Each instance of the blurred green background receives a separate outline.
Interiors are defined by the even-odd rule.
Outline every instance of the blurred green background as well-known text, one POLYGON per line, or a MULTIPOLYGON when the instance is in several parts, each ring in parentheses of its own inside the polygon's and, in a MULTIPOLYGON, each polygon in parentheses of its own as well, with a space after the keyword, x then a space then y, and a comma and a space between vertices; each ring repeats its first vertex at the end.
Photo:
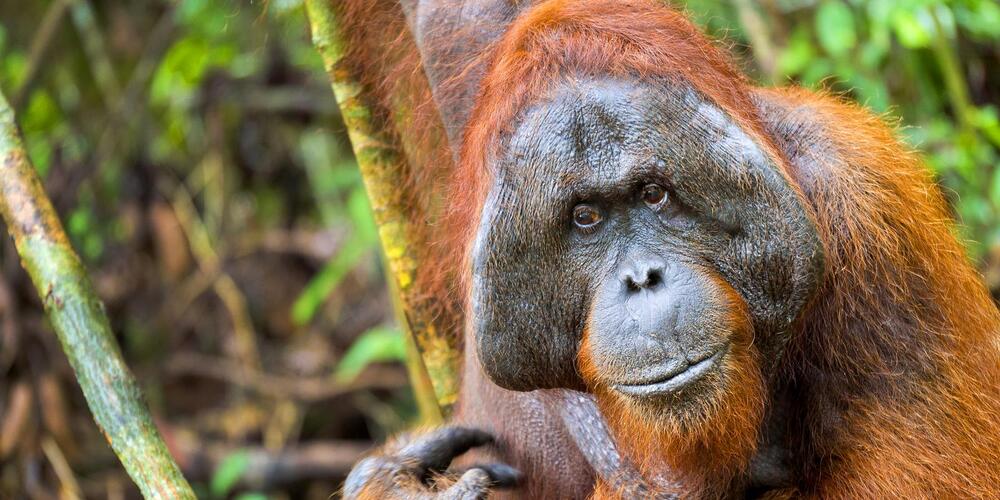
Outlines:
MULTIPOLYGON (((138 377, 169 445, 203 498, 328 498, 360 452, 413 422, 416 414, 401 360, 405 349, 391 312, 367 201, 326 76, 310 41, 303 4, 299 0, 213 1, 3 0, 0 4, 0 88, 16 108, 29 152, 75 244, 90 269, 128 361, 138 377)), ((853 97, 898 125, 901 139, 925 153, 960 222, 960 234, 995 295, 1000 288, 1000 110, 1000 3, 994 0, 929 1, 735 0, 689 2, 686 7, 699 24, 729 46, 744 70, 764 85, 796 83, 853 97)), ((134 498, 137 494, 92 422, 72 373, 6 238, 0 246, 0 498, 134 498)))

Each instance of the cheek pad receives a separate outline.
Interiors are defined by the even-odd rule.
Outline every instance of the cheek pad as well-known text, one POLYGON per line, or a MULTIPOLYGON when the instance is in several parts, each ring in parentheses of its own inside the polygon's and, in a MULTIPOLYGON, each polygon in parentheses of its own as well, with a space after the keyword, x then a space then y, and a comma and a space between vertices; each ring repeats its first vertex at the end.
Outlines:
POLYGON ((664 131, 663 143, 678 144, 677 155, 688 161, 667 164, 668 174, 697 211, 738 229, 732 236, 712 250, 711 258, 723 277, 739 291, 750 308, 756 330, 766 333, 784 331, 796 318, 818 287, 823 269, 823 252, 813 214, 774 161, 730 118, 714 106, 687 94, 684 103, 698 120, 690 123, 687 129, 664 131), (686 134, 704 138, 701 148, 679 139, 686 134))
POLYGON ((494 383, 508 389, 523 391, 545 388, 584 388, 575 364, 585 310, 584 278, 552 254, 559 246, 529 237, 521 239, 516 228, 506 228, 501 224, 489 228, 478 238, 473 258, 472 320, 478 356, 485 372, 494 383))
POLYGON ((720 187, 713 202, 728 209, 741 229, 722 243, 713 258, 718 271, 740 294, 748 306, 761 348, 775 355, 781 352, 784 335, 818 288, 823 273, 823 249, 813 217, 791 185, 769 161, 744 163, 738 179, 719 176, 711 182, 720 187))

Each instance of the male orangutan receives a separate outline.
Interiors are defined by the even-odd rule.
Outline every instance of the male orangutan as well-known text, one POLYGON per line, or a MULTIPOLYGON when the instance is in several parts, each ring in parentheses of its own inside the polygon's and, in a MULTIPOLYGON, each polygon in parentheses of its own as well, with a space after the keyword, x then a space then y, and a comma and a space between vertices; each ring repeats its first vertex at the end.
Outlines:
MULTIPOLYGON (((466 365, 456 422, 486 431, 451 426, 393 445, 358 465, 344 487, 348 496, 474 498, 519 481, 518 497, 737 497, 751 495, 835 498, 999 498, 1000 487, 1000 315, 955 238, 942 196, 917 156, 898 143, 889 129, 864 109, 802 89, 754 89, 689 21, 657 0, 403 1, 402 5, 451 139, 461 144, 448 217, 440 229, 440 266, 460 272, 467 304, 466 365), (454 457, 496 439, 484 459, 488 464, 470 467, 456 480, 431 481, 454 457), (565 388, 594 394, 600 414, 586 398, 565 388)), ((373 1, 351 0, 342 8, 345 19, 361 24, 373 1)))

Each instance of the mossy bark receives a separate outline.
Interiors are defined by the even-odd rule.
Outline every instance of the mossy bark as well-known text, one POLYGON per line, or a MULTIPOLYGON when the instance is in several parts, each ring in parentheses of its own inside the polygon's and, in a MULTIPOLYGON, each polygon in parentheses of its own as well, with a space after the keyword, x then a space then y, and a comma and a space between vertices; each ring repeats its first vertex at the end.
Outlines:
MULTIPOLYGON (((418 228, 413 227, 411 209, 400 194, 399 187, 406 184, 411 166, 408 162, 404 146, 391 139, 387 131, 379 130, 372 120, 372 104, 368 102, 361 86, 344 66, 345 40, 329 0, 306 0, 314 44, 323 59, 332 84, 372 206, 382 245, 383 254, 390 273, 389 279, 399 321, 407 333, 411 350, 416 349, 420 356, 410 356, 408 368, 421 409, 427 422, 440 421, 455 401, 458 390, 458 368, 461 357, 458 351, 435 324, 435 318, 414 299, 414 278, 421 265, 418 249, 418 228)), ((391 111, 394 116, 408 116, 404 104, 391 111)), ((418 127, 422 124, 413 123, 408 126, 418 127)))

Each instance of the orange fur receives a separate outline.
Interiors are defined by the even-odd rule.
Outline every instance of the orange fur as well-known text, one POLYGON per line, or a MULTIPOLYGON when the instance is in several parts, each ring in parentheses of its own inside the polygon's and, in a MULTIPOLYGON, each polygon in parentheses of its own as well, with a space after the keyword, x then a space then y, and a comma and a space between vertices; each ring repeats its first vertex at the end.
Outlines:
MULTIPOLYGON (((793 456, 797 485, 782 495, 829 498, 956 497, 1000 498, 1000 316, 954 235, 945 202, 919 157, 901 146, 888 126, 858 106, 798 89, 753 89, 719 49, 681 15, 653 0, 543 0, 521 14, 489 51, 474 58, 487 69, 462 144, 461 162, 455 166, 445 149, 436 117, 421 127, 397 126, 391 99, 383 102, 375 118, 393 129, 402 148, 419 160, 406 191, 419 217, 435 216, 442 179, 448 187, 442 222, 428 226, 422 241, 430 242, 429 271, 419 276, 421 293, 438 298, 459 297, 439 308, 455 333, 463 323, 462 300, 468 296, 468 250, 491 179, 490 162, 502 137, 515 127, 520 113, 570 73, 627 78, 666 77, 685 82, 728 113, 778 164, 813 212, 825 251, 826 270, 820 290, 795 327, 777 373, 763 387, 749 328, 727 372, 739 389, 720 395, 698 429, 679 428, 621 402, 599 386, 594 387, 625 452, 650 475, 679 473, 679 493, 690 496, 721 494, 729 476, 741 476, 758 438, 755 428, 779 395, 792 403, 782 444, 793 456), (812 131, 822 139, 806 146, 780 134, 789 123, 796 132, 812 131)), ((349 67, 374 95, 408 96, 417 116, 428 111, 432 100, 419 72, 419 54, 387 33, 405 33, 401 14, 388 15, 380 2, 353 0, 342 3, 346 32, 354 34, 358 48, 388 43, 389 62, 362 52, 348 54, 349 67)), ((579 364, 588 381, 595 378, 584 355, 579 364)), ((607 486, 598 486, 597 495, 615 495, 607 486)))
POLYGON ((797 89, 765 90, 764 97, 785 103, 789 112, 780 119, 815 124, 823 129, 825 149, 806 153, 815 168, 795 175, 816 212, 825 246, 828 270, 825 282, 786 355, 780 378, 794 381, 806 396, 797 408, 804 427, 791 445, 808 460, 803 471, 806 494, 827 498, 888 497, 1000 497, 1000 385, 1000 316, 977 272, 972 268, 955 236, 944 199, 918 155, 903 148, 880 120, 856 105, 797 89), (831 406, 845 408, 833 421, 823 413, 831 406))
MULTIPOLYGON (((677 421, 663 412, 637 406, 601 383, 601 379, 589 357, 589 336, 586 331, 577 357, 581 375, 593 391, 624 454, 632 459, 647 478, 666 477, 674 484, 665 485, 666 492, 696 497, 721 497, 727 494, 733 480, 746 474, 749 460, 757 446, 757 430, 761 425, 766 397, 761 374, 752 344, 753 332, 745 302, 720 276, 714 278, 723 297, 719 298, 720 309, 730 313, 724 329, 731 332, 731 346, 719 377, 726 379, 712 384, 720 388, 704 405, 694 420, 677 421)), ((594 498, 616 497, 614 494, 601 494, 594 498)), ((605 484, 599 490, 611 492, 605 484)))
MULTIPOLYGON (((491 174, 488 168, 500 138, 515 126, 519 113, 569 73, 638 78, 663 76, 687 82, 723 109, 773 157, 813 211, 827 255, 825 280, 814 302, 799 321, 776 380, 803 401, 793 403, 793 423, 783 445, 791 448, 800 495, 839 498, 910 495, 1000 495, 1000 433, 998 313, 953 235, 943 199, 916 155, 903 149, 887 127, 860 108, 800 90, 760 90, 750 88, 722 54, 682 16, 649 0, 589 1, 548 0, 523 14, 498 42, 463 144, 462 164, 453 183, 469 194, 450 211, 454 249, 465 249, 475 228, 491 174), (793 164, 785 156, 782 140, 758 112, 753 92, 799 111, 805 125, 819 128, 823 146, 793 164)), ((660 459, 682 477, 683 491, 690 496, 724 494, 729 475, 740 475, 757 436, 758 409, 766 403, 752 349, 745 351, 730 370, 742 389, 723 395, 718 412, 706 419, 700 432, 673 429, 654 416, 638 413, 599 386, 594 388, 624 449, 652 475, 660 459)), ((580 359, 582 372, 587 375, 587 359, 580 359)))

